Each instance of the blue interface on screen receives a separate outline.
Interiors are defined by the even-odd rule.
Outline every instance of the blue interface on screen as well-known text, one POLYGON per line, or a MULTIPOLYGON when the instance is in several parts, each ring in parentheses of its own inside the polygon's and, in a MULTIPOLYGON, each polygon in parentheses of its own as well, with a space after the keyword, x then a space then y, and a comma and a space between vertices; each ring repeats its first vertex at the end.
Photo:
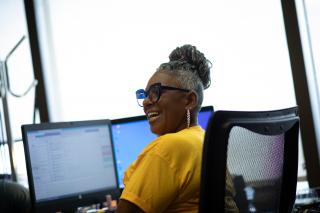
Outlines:
MULTIPOLYGON (((157 136, 151 132, 148 121, 146 120, 133 121, 121 122, 112 124, 112 130, 115 156, 117 167, 118 183, 120 188, 123 188, 124 186, 122 181, 124 176, 124 173, 128 167, 138 156, 146 145, 153 141, 157 136)), ((212 112, 211 110, 207 111, 202 111, 199 113, 198 120, 200 126, 204 129, 206 129, 207 124, 212 112)))

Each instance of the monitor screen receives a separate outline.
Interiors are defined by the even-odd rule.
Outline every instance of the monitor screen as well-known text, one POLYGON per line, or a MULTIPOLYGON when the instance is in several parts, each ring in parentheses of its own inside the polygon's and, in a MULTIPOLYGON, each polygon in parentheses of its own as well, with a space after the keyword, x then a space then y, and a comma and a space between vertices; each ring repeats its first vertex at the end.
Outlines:
POLYGON ((44 209, 47 213, 51 206, 53 211, 56 211, 75 208, 82 205, 96 203, 105 199, 105 195, 110 193, 118 188, 115 168, 115 164, 112 146, 111 125, 109 120, 98 120, 94 121, 85 121, 26 125, 22 126, 24 145, 25 149, 30 192, 33 205, 36 209, 44 209))
MULTIPOLYGON (((137 116, 135 117, 131 117, 113 120, 112 121, 112 130, 115 156, 117 167, 118 183, 121 188, 125 187, 124 186, 122 181, 124 176, 124 173, 130 164, 137 158, 139 154, 147 144, 154 140, 157 136, 151 132, 148 121, 146 116, 137 116)), ((200 126, 204 129, 206 129, 207 124, 213 110, 212 106, 201 107, 198 117, 198 122, 200 126)))

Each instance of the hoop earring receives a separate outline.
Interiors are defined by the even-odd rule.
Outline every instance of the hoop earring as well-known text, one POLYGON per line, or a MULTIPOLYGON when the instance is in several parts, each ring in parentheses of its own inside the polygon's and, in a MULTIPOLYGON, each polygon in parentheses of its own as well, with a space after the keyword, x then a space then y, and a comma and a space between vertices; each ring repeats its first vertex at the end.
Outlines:
POLYGON ((191 110, 187 109, 187 128, 191 127, 190 126, 190 111, 191 110))

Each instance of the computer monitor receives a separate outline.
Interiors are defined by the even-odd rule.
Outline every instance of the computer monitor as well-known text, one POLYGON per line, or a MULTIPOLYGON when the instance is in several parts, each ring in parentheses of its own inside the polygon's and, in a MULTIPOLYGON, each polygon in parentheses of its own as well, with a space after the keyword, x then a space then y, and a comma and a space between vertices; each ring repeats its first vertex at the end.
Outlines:
MULTIPOLYGON (((134 117, 130 117, 112 120, 111 119, 112 127, 112 131, 115 157, 117 166, 118 184, 120 188, 124 187, 122 180, 123 180, 124 174, 125 171, 128 167, 138 156, 146 145, 155 139, 157 136, 151 132, 148 121, 146 116, 136 116, 134 117)), ((213 106, 205 106, 207 107, 202 107, 198 117, 198 122, 201 127, 205 130, 210 117, 213 111, 213 106)))
POLYGON ((110 120, 93 120, 91 121, 84 121, 36 124, 22 126, 23 139, 31 200, 35 212, 41 212, 74 211, 78 207, 102 202, 107 194, 116 196, 118 192, 117 177, 114 155, 112 147, 111 125, 110 120))

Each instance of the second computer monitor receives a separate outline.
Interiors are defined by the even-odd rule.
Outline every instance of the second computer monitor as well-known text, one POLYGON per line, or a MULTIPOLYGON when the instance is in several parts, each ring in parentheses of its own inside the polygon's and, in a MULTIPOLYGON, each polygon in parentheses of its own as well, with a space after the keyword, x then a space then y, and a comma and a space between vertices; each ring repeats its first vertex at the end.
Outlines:
MULTIPOLYGON (((115 156, 117 169, 118 179, 118 183, 121 189, 124 187, 123 182, 122 182, 125 171, 132 162, 136 159, 143 149, 148 144, 156 138, 157 136, 150 131, 150 127, 146 116, 137 116, 133 117, 112 120, 112 129, 114 149, 115 156)), ((199 125, 204 129, 206 129, 208 121, 213 111, 213 107, 211 106, 201 107, 198 118, 199 125)))
POLYGON ((110 120, 92 120, 88 121, 82 121, 23 125, 22 130, 30 192, 33 211, 38 212, 55 212, 60 211, 75 212, 77 207, 101 202, 105 200, 105 195, 110 194, 117 195, 118 189, 115 167, 115 161, 112 147, 111 126, 110 120))

